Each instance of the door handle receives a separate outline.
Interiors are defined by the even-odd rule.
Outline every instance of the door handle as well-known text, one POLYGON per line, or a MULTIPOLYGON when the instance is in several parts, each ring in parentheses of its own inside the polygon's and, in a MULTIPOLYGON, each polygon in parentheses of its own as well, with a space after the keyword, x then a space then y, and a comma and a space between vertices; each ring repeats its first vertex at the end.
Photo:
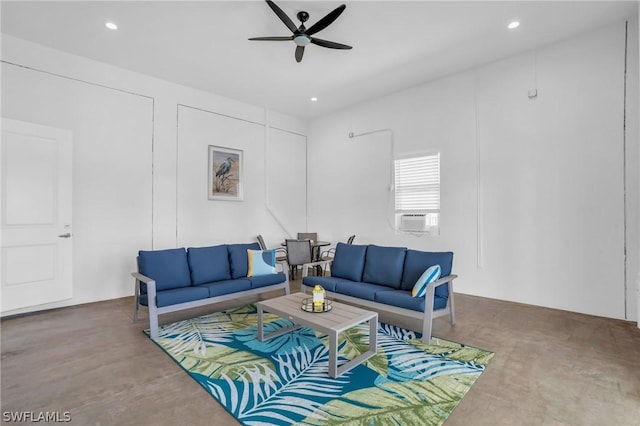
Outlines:
POLYGON ((71 233, 64 233, 66 234, 62 234, 57 237, 61 238, 69 238, 71 237, 71 233))

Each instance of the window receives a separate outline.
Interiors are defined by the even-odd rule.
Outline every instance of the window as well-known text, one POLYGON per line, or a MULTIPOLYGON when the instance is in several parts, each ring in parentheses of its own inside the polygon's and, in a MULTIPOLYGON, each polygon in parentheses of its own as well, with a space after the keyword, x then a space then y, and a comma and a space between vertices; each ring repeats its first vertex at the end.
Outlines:
POLYGON ((440 203, 440 158, 439 154, 399 159, 394 160, 395 204, 396 229, 407 232, 428 232, 437 231, 439 225, 440 203))

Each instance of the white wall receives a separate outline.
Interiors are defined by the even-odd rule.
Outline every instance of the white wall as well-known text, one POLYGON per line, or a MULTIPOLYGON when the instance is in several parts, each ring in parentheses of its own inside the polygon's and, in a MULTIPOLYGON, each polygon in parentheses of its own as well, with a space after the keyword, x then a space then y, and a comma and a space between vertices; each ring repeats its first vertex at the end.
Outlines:
POLYGON ((281 212, 285 192, 289 201, 306 209, 306 188, 297 184, 306 173, 306 125, 303 121, 261 108, 134 73, 7 36, 2 36, 2 116, 9 118, 71 130, 74 135, 73 203, 74 295, 71 300, 2 314, 8 314, 115 298, 133 294, 133 280, 129 274, 135 270, 135 257, 138 250, 252 241, 262 233, 269 244, 275 245, 286 237, 289 229, 301 230, 298 217, 273 217, 272 211, 281 212), (206 191, 207 145, 220 145, 244 150, 245 170, 245 197, 243 202, 208 201, 206 191), (265 158, 285 157, 296 165, 295 181, 290 180, 291 174, 280 168, 268 168, 265 158), (293 148, 285 154, 279 150, 293 148))
MULTIPOLYGON (((287 235, 294 237, 307 229, 307 151, 306 138, 296 133, 273 127, 268 130, 267 139, 267 151, 265 157, 265 166, 267 170, 267 199, 268 207, 287 235)), ((268 234, 264 235, 266 243, 271 247, 276 245, 281 241, 268 234)))
POLYGON ((261 232, 271 246, 299 230, 318 231, 323 239, 338 241, 356 232, 358 242, 454 251, 457 291, 617 318, 636 319, 635 281, 640 279, 639 221, 638 72, 637 22, 632 22, 628 63, 626 158, 623 153, 622 128, 623 24, 616 25, 427 84, 314 121, 308 132, 304 122, 254 106, 126 71, 6 36, 2 40, 2 114, 6 117, 74 130, 74 298, 69 302, 38 307, 47 308, 130 295, 136 250, 252 240, 261 232), (442 223, 440 236, 416 237, 396 234, 389 225, 392 208, 388 186, 392 148, 397 155, 436 150, 442 154, 442 223), (243 202, 211 202, 204 196, 206 144, 226 145, 237 130, 244 137, 232 140, 245 150, 249 187, 243 202), (536 100, 527 100, 526 91, 535 86, 540 93, 536 100), (626 200, 624 194, 623 157, 626 161, 626 200), (626 237, 627 269, 622 258, 626 237), (626 201, 626 235, 622 204, 626 201))
POLYGON ((254 241, 257 234, 262 234, 268 246, 275 246, 294 230, 305 229, 306 197, 306 140, 304 136, 270 128, 267 143, 264 124, 184 106, 178 106, 177 183, 177 237, 179 246, 204 246, 216 243, 254 241), (207 151, 209 144, 243 150, 243 201, 211 201, 207 199, 207 151), (267 194, 270 194, 269 205, 276 215, 268 215, 267 194), (301 210, 301 215, 290 215, 301 210))
MULTIPOLYGON (((624 102, 625 22, 458 74, 312 121, 309 132, 309 184, 309 227, 328 239, 339 240, 353 232, 358 234, 356 242, 405 246, 427 250, 453 250, 458 292, 616 318, 635 319, 635 302, 629 295, 638 270, 638 257, 629 258, 625 270, 624 251, 637 253, 639 238, 637 225, 625 227, 625 159, 628 177, 636 180, 627 184, 627 221, 637 222, 638 212, 637 172, 638 168, 638 113, 627 117, 627 154, 623 140, 624 102), (419 237, 397 234, 381 216, 390 217, 393 208, 388 189, 375 175, 386 176, 391 160, 391 143, 396 154, 441 151, 441 235, 419 237), (354 184, 347 189, 349 194, 362 194, 361 199, 344 195, 344 180, 354 184), (537 88, 539 97, 529 100, 527 90, 537 88), (355 139, 368 148, 352 152, 355 139), (348 133, 367 134, 350 139, 348 133), (381 200, 389 200, 386 205, 374 205, 381 200)), ((633 83, 627 87, 627 102, 638 111, 637 66, 627 70, 633 83)), ((637 44, 637 23, 632 23, 630 38, 637 44)), ((637 49, 631 49, 631 60, 637 63, 637 49)))
MULTIPOLYGON (((634 311, 638 328, 640 328, 640 246, 632 245, 628 253, 628 259, 631 265, 635 264, 636 281, 635 286, 635 306, 634 301, 633 269, 629 269, 627 293, 627 310, 629 318, 633 318, 634 311)), ((640 167, 636 168, 627 168, 628 172, 627 179, 629 194, 636 194, 636 197, 628 197, 629 202, 627 205, 628 233, 631 237, 640 235, 640 214, 633 215, 640 210, 640 167)), ((638 24, 640 20, 640 9, 638 9, 638 20, 629 24, 630 34, 628 69, 632 71, 627 79, 629 91, 640 92, 640 74, 639 70, 640 64, 640 37, 634 37, 639 33, 638 24)), ((627 158, 634 159, 640 164, 640 143, 636 142, 640 140, 640 100, 632 97, 627 105, 627 116, 632 117, 627 128, 628 132, 627 158)))

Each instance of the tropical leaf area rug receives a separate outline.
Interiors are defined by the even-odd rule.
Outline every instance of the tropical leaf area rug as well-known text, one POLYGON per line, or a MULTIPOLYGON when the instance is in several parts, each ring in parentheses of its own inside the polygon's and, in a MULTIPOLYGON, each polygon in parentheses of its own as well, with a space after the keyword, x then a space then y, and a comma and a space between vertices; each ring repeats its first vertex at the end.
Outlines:
MULTIPOLYGON (((154 341, 240 422, 247 425, 334 425, 441 425, 460 402, 494 354, 483 350, 439 339, 433 338, 430 345, 423 344, 418 333, 383 323, 379 324, 377 354, 362 364, 334 379, 328 377, 329 337, 304 327, 262 342, 256 338, 257 310, 253 304, 242 307, 178 322, 161 327, 159 338, 154 341)), ((339 334, 338 365, 367 351, 369 327, 366 323, 339 334)), ((292 321, 264 312, 265 332, 271 332, 292 325, 292 321)))

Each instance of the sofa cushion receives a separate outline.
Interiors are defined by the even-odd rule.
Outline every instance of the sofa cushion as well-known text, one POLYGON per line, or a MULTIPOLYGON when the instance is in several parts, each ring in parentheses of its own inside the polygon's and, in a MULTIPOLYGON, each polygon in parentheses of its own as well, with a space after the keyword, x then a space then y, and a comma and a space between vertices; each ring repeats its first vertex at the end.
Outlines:
MULTIPOLYGON (((408 249, 406 254, 401 289, 411 291, 420 276, 430 267, 437 264, 441 266, 441 277, 449 276, 452 270, 453 252, 426 252, 408 249)), ((448 285, 440 285, 435 290, 435 294, 441 297, 448 298, 448 285)))
POLYGON ((227 245, 229 256, 229 260, 231 276, 234 279, 246 277, 248 272, 248 259, 247 250, 260 250, 259 243, 255 242, 256 243, 244 244, 233 244, 227 245))
MULTIPOLYGON (((398 290, 386 290, 376 292, 375 297, 375 301, 388 305, 404 308, 416 311, 424 312, 425 301, 425 297, 416 298, 412 296, 410 291, 398 290)), ((440 297, 436 295, 434 298, 434 310, 442 309, 446 307, 447 302, 447 298, 440 297)))
POLYGON ((253 250, 247 250, 248 264, 248 270, 247 275, 248 277, 265 275, 276 274, 276 269, 275 265, 276 261, 275 250, 253 250))
POLYGON ((412 297, 424 297, 427 289, 428 284, 432 283, 439 279, 441 274, 441 269, 439 265, 435 265, 428 268, 420 277, 416 282, 412 290, 412 297))
MULTIPOLYGON (((157 307, 161 307, 183 303, 207 298, 209 297, 209 293, 208 289, 195 286, 186 287, 170 289, 157 292, 156 297, 156 303, 157 307)), ((143 305, 148 306, 148 294, 140 295, 140 303, 143 305)))
POLYGON ((363 299, 374 301, 376 292, 389 290, 389 287, 368 283, 354 282, 345 280, 345 281, 337 283, 335 292, 363 299))
POLYGON ((251 288, 258 288, 281 283, 286 281, 286 277, 284 273, 274 273, 274 274, 249 277, 248 279, 251 283, 251 288))
POLYGON ((374 245, 369 245, 367 249, 362 280, 366 282, 396 288, 400 288, 406 251, 405 247, 382 247, 374 245))
POLYGON ((231 279, 228 256, 227 245, 217 245, 219 246, 203 247, 197 248, 191 247, 187 249, 187 254, 191 275, 191 280, 194 285, 217 281, 227 280, 231 279))
POLYGON ((352 282, 352 281, 330 276, 324 276, 320 277, 312 276, 308 276, 303 278, 303 285, 313 288, 316 284, 324 288, 326 291, 335 292, 336 285, 341 282, 352 282))
MULTIPOLYGON (((138 254, 139 272, 144 275, 155 280, 156 284, 156 290, 159 291, 190 286, 191 282, 190 274, 186 252, 184 248, 147 251, 140 250, 138 254)), ((144 286, 143 293, 146 293, 146 286, 144 286)))
POLYGON ((251 289, 251 282, 247 279, 231 279, 229 280, 219 281, 208 283, 202 284, 197 287, 206 289, 208 293, 208 297, 214 297, 237 292, 251 289))
POLYGON ((364 267, 367 246, 363 245, 350 245, 339 242, 336 247, 334 258, 331 267, 331 276, 334 277, 342 278, 353 281, 361 281, 364 267))

